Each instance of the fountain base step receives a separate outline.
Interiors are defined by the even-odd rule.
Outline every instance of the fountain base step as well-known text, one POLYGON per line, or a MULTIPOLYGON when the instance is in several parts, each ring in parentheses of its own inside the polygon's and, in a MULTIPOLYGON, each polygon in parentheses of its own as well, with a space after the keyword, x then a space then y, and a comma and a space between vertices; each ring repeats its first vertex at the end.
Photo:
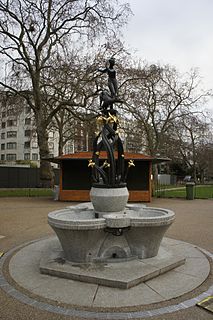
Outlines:
POLYGON ((73 263, 66 261, 59 242, 55 237, 53 239, 40 261, 40 272, 46 274, 59 277, 64 278, 111 287, 126 289, 133 287, 150 279, 154 278, 179 266, 185 263, 185 256, 177 256, 174 250, 168 249, 162 246, 161 246, 158 254, 156 257, 145 259, 136 259, 128 261, 122 261, 122 265, 117 258, 118 263, 108 263, 100 262, 83 264, 73 263))

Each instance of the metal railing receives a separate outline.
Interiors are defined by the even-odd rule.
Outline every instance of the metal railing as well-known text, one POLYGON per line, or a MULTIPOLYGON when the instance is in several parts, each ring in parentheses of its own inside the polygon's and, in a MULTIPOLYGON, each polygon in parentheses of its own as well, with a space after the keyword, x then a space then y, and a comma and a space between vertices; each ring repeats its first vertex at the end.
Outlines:
MULTIPOLYGON (((170 185, 168 185, 162 184, 158 182, 154 184, 153 192, 153 196, 155 197, 164 198, 187 198, 187 195, 186 184, 170 185)), ((205 183, 207 184, 195 184, 193 188, 194 188, 193 193, 193 198, 198 199, 212 199, 213 197, 213 183, 208 183, 210 184, 205 183)))

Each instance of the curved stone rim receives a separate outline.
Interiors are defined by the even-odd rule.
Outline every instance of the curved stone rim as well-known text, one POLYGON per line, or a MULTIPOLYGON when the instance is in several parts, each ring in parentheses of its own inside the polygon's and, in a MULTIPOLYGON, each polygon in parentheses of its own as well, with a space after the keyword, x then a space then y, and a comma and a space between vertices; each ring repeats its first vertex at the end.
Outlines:
POLYGON ((91 230, 104 229, 108 225, 107 220, 115 220, 116 218, 111 216, 114 214, 117 218, 128 219, 128 225, 134 227, 154 227, 168 225, 172 224, 175 218, 175 214, 172 210, 161 208, 138 206, 137 204, 134 211, 134 205, 127 207, 126 213, 121 212, 119 213, 105 212, 102 217, 98 218, 93 218, 89 219, 80 217, 81 210, 83 210, 89 214, 92 210, 90 202, 83 205, 78 205, 70 207, 63 209, 53 211, 48 214, 48 222, 52 227, 71 230, 91 230), (79 219, 69 219, 59 218, 64 213, 76 214, 75 210, 79 211, 79 219), (145 216, 136 216, 140 210, 147 212, 156 212, 161 213, 161 215, 145 216))
MULTIPOLYGON (((133 318, 137 319, 142 318, 148 318, 159 315, 176 312, 182 310, 195 306, 197 302, 213 294, 213 284, 205 291, 195 297, 181 302, 177 304, 173 304, 169 306, 153 309, 143 311, 117 312, 104 312, 88 311, 80 310, 73 308, 68 308, 55 306, 51 304, 39 301, 30 297, 16 289, 10 284, 4 276, 3 271, 4 264, 8 258, 12 257, 15 252, 22 249, 24 247, 37 241, 47 239, 46 237, 40 239, 34 240, 24 244, 18 246, 10 250, 1 258, 0 263, 0 287, 5 293, 14 298, 20 302, 38 308, 39 310, 51 312, 57 314, 78 317, 82 317, 88 319, 109 319, 109 316, 112 320, 121 319, 133 318)), ((206 250, 199 247, 195 247, 202 252, 213 262, 213 254, 206 250)), ((187 243, 182 241, 180 242, 187 243)))
POLYGON ((94 186, 90 189, 93 190, 98 190, 98 194, 99 193, 103 196, 108 196, 108 194, 114 194, 114 192, 118 193, 123 195, 123 191, 125 191, 126 194, 129 194, 128 188, 125 186, 120 187, 116 188, 113 188, 109 187, 111 188, 105 187, 107 188, 99 187, 94 187, 94 186))
POLYGON ((106 227, 106 223, 105 219, 102 218, 80 219, 80 214, 78 220, 74 219, 60 219, 60 217, 57 217, 64 213, 73 214, 71 213, 75 211, 75 209, 79 210, 83 210, 88 211, 88 213, 92 211, 92 209, 87 207, 78 207, 74 206, 67 208, 53 211, 48 214, 48 223, 53 227, 64 229, 77 230, 84 230, 86 229, 91 230, 98 229, 102 229, 106 227))

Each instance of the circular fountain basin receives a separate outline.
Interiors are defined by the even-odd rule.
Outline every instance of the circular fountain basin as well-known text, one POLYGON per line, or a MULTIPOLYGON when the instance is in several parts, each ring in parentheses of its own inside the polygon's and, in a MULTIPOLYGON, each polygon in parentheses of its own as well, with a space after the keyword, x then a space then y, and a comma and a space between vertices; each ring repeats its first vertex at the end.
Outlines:
POLYGON ((135 257, 141 259, 152 257, 157 255, 163 236, 168 228, 174 220, 175 214, 170 210, 159 208, 146 207, 143 205, 128 205, 123 213, 112 213, 106 214, 99 218, 95 218, 95 211, 91 203, 86 203, 69 207, 64 209, 51 212, 48 216, 48 222, 56 233, 64 251, 65 257, 68 261, 84 263, 99 261, 107 261, 115 257, 114 261, 116 262, 120 259, 135 257), (115 231, 119 228, 119 232, 115 231))
POLYGON ((175 216, 173 211, 167 209, 150 207, 144 207, 139 210, 138 211, 138 206, 136 211, 134 208, 130 209, 131 210, 126 210, 126 215, 131 217, 131 226, 141 227, 142 226, 157 226, 169 224, 173 222, 175 216))
POLYGON ((106 224, 105 219, 101 218, 95 218, 95 213, 93 209, 89 209, 87 206, 83 207, 79 207, 75 206, 75 207, 66 208, 61 210, 57 210, 49 213, 48 216, 48 222, 52 227, 66 229, 75 230, 90 229, 88 230, 98 229, 102 229, 104 228, 106 224))

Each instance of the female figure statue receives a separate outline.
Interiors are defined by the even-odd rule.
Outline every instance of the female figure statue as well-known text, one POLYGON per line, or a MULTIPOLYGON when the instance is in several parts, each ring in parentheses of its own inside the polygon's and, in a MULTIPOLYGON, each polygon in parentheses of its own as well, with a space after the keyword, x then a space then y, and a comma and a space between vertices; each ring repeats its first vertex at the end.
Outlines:
POLYGON ((117 96, 118 87, 116 77, 116 72, 114 68, 113 68, 115 64, 115 59, 112 57, 107 61, 106 66, 104 69, 99 69, 97 70, 103 73, 107 73, 108 77, 108 85, 111 95, 112 99, 113 98, 117 96))

